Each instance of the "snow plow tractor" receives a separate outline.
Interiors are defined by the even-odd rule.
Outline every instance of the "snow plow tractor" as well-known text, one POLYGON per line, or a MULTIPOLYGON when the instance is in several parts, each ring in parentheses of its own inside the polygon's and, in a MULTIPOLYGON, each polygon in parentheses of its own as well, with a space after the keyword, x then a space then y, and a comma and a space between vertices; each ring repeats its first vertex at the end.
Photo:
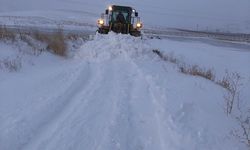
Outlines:
POLYGON ((138 17, 138 12, 134 9, 132 7, 113 5, 112 5, 107 8, 105 12, 106 13, 101 14, 101 18, 97 20, 98 28, 97 32, 101 34, 107 34, 111 31, 116 32, 114 33, 129 34, 136 37, 137 37, 141 36, 141 32, 140 29, 142 28, 142 24, 140 20, 140 17, 138 17))

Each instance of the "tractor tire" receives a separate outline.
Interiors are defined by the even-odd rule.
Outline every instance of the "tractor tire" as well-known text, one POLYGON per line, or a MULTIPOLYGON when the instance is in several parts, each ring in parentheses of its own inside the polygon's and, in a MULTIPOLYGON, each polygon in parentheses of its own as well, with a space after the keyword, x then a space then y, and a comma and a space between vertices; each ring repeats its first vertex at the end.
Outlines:
POLYGON ((131 35, 135 37, 140 37, 141 36, 141 32, 139 31, 131 31, 130 34, 131 35))
POLYGON ((109 30, 104 28, 99 28, 97 31, 98 33, 103 34, 108 34, 109 30))

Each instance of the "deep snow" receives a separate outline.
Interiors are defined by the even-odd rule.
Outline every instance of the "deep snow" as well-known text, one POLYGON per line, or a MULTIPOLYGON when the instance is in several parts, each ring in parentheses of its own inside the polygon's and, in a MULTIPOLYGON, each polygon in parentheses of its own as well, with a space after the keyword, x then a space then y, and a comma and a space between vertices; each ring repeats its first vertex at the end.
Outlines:
MULTIPOLYGON (((230 131, 237 126, 234 120, 225 114, 223 108, 224 103, 223 96, 226 90, 208 80, 179 73, 176 65, 163 61, 151 51, 155 48, 165 52, 173 52, 175 56, 190 64, 198 64, 205 67, 212 67, 220 78, 223 74, 223 70, 239 72, 244 78, 244 88, 242 95, 245 101, 249 96, 250 82, 249 65, 250 52, 231 48, 213 46, 196 42, 184 42, 168 40, 142 39, 124 35, 116 35, 112 33, 108 35, 98 35, 92 40, 85 43, 72 58, 63 59, 46 52, 38 56, 26 55, 33 63, 25 62, 21 70, 13 74, 0 69, 0 150, 18 150, 23 149, 28 150, 81 149, 115 149, 128 150, 141 149, 150 150, 154 149, 191 150, 247 150, 245 146, 230 135, 230 131)), ((1 56, 10 57, 17 53, 13 47, 3 43, 0 49, 9 48, 8 52, 0 50, 1 56)))

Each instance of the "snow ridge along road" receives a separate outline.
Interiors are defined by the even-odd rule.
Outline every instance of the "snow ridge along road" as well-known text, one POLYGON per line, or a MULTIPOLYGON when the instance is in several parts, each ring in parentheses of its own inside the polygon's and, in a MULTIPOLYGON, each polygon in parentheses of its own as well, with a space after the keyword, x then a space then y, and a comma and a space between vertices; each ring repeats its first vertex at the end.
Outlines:
MULTIPOLYGON (((216 85, 204 79, 184 75, 179 73, 174 65, 162 61, 152 52, 154 48, 147 39, 143 39, 111 33, 107 35, 96 35, 93 40, 87 42, 81 47, 72 60, 41 68, 37 74, 31 73, 31 77, 36 79, 28 84, 29 90, 21 89, 19 98, 4 95, 10 98, 10 104, 5 104, 8 109, 0 109, 1 115, 0 131, 0 150, 53 150, 57 149, 64 150, 80 150, 84 149, 91 150, 108 150, 112 149, 121 150, 164 150, 168 149, 175 150, 216 150, 220 149, 235 150, 243 149, 234 140, 227 138, 227 134, 230 130, 231 121, 224 117, 219 102, 223 96, 222 89, 216 85), (12 108, 12 103, 18 102, 18 98, 26 102, 12 108)), ((4 92, 4 83, 0 90, 4 92)), ((10 87, 6 86, 6 91, 11 90, 10 87)))

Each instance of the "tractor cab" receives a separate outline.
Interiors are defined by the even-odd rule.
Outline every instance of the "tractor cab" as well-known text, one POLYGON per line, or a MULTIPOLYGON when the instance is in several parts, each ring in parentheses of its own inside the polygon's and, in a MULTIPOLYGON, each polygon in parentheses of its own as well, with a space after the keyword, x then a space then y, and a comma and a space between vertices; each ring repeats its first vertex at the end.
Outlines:
POLYGON ((110 23, 124 23, 129 24, 131 21, 131 17, 130 17, 132 12, 132 8, 128 7, 113 6, 112 8, 113 10, 111 13, 111 18, 110 23), (125 18, 124 19, 124 22, 122 22, 121 17, 125 18))
POLYGON ((98 29, 97 31, 102 34, 106 34, 111 31, 115 32, 116 33, 129 34, 133 36, 141 36, 141 34, 140 30, 142 27, 142 22, 141 24, 140 19, 138 16, 138 12, 136 12, 136 10, 131 7, 123 6, 111 5, 113 6, 109 6, 107 10, 106 8, 105 14, 102 14, 100 19, 98 21, 98 29))

